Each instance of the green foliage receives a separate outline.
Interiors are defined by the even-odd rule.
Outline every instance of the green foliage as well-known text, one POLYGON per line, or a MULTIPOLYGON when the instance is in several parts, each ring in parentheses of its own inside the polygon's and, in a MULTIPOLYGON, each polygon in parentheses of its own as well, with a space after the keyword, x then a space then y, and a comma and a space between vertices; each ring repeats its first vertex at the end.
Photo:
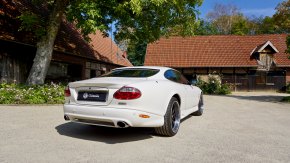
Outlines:
POLYGON ((276 8, 276 12, 273 16, 274 21, 277 28, 284 33, 290 33, 290 0, 286 0, 278 4, 276 8))
POLYGON ((287 97, 283 97, 281 101, 282 102, 286 102, 290 103, 290 96, 285 96, 287 97))
POLYGON ((217 90, 218 94, 222 95, 231 94, 231 92, 230 85, 226 84, 221 84, 221 86, 218 90, 218 92, 217 90))
POLYGON ((128 48, 127 50, 129 59, 134 66, 139 66, 144 64, 145 55, 147 46, 147 44, 156 40, 163 36, 179 35, 184 36, 191 36, 195 33, 198 26, 198 21, 196 21, 196 16, 198 12, 194 6, 201 5, 202 1, 200 0, 195 1, 185 0, 181 1, 167 0, 147 0, 143 1, 135 0, 118 6, 111 19, 116 21, 117 30, 115 33, 117 42, 121 42, 124 40, 128 40, 128 48))
POLYGON ((42 85, 29 86, 13 84, 1 83, 0 86, 0 104, 62 104, 64 101, 64 90, 65 86, 60 84, 54 84, 54 83, 42 85))
POLYGON ((237 7, 233 5, 229 5, 217 4, 214 7, 213 11, 209 12, 207 16, 210 24, 216 29, 218 34, 227 34, 244 35, 251 34, 249 35, 258 34, 267 34, 286 33, 290 33, 290 0, 286 0, 277 5, 275 14, 271 17, 268 16, 264 17, 257 17, 249 18, 244 16, 237 7))
POLYGON ((72 22, 79 30, 85 39, 89 40, 88 34, 95 33, 97 29, 104 33, 104 35, 108 35, 107 31, 111 31, 114 25, 117 31, 114 33, 116 41, 130 40, 129 55, 134 65, 142 65, 144 60, 146 44, 155 41, 162 36, 170 35, 170 30, 177 26, 179 27, 178 34, 184 36, 189 35, 193 35, 197 25, 196 20, 198 12, 199 13, 196 6, 200 6, 203 0, 178 0, 132 0, 128 1, 110 0, 85 0, 65 1, 69 3, 58 3, 63 0, 31 0, 32 4, 43 7, 48 10, 46 16, 30 11, 23 12, 19 18, 22 24, 20 30, 32 31, 38 39, 45 34, 52 22, 47 20, 53 16, 54 11, 65 11, 64 15, 68 21, 72 22))
POLYGON ((250 30, 248 21, 243 15, 240 15, 236 16, 232 26, 231 33, 235 35, 244 35, 248 34, 250 30))
POLYGON ((231 5, 227 5, 217 4, 217 6, 215 6, 215 10, 209 13, 208 17, 211 21, 212 25, 216 30, 218 34, 227 34, 242 35, 246 35, 250 33, 250 21, 238 10, 236 6, 231 5))
POLYGON ((128 58, 133 65, 136 66, 142 66, 144 64, 145 56, 147 45, 147 43, 145 42, 141 42, 141 41, 139 42, 133 42, 130 44, 129 45, 127 50, 128 58))
POLYGON ((197 29, 196 30, 195 34, 198 35, 216 35, 218 34, 218 30, 211 22, 203 20, 200 20, 199 23, 199 25, 197 29))
MULTIPOLYGON (((116 35, 116 39, 119 40, 130 39, 128 40, 135 41, 142 40, 149 43, 154 41, 158 39, 162 36, 167 36, 171 34, 172 29, 178 26, 178 33, 183 36, 188 35, 193 35, 196 25, 196 17, 198 13, 196 6, 201 4, 201 0, 192 1, 188 0, 177 1, 173 0, 144 0, 146 1, 136 0, 142 2, 136 6, 139 6, 138 10, 134 12, 134 7, 129 7, 121 8, 123 7, 118 7, 114 14, 115 16, 117 30, 116 35)), ((127 3, 131 3, 131 1, 127 3)))
POLYGON ((275 21, 272 17, 266 16, 266 17, 260 20, 260 22, 257 22, 258 28, 257 32, 255 33, 260 34, 270 34, 281 33, 278 30, 276 24, 275 26, 275 21))
MULTIPOLYGON (((207 15, 207 17, 215 28, 216 28, 219 34, 232 34, 232 28, 234 23, 239 24, 236 22, 240 20, 240 18, 244 18, 244 17, 241 12, 240 12, 236 6, 232 5, 215 4, 213 11, 209 12, 207 15)), ((238 28, 237 24, 236 27, 237 28, 238 28)))
POLYGON ((216 94, 223 95, 230 94, 231 92, 230 88, 228 84, 221 84, 221 83, 216 76, 210 74, 209 76, 208 74, 208 82, 202 81, 200 78, 198 81, 197 86, 202 90, 204 94, 216 94))
POLYGON ((39 39, 41 37, 46 34, 46 31, 44 25, 45 25, 44 21, 40 16, 33 13, 29 11, 25 11, 27 12, 23 12, 18 18, 21 22, 21 27, 20 25, 19 31, 26 31, 33 32, 35 36, 35 37, 39 39))
MULTIPOLYGON (((84 37, 87 38, 87 34, 94 33, 97 29, 107 34, 110 29, 112 24, 116 25, 117 32, 115 33, 118 40, 121 40, 141 38, 147 42, 152 42, 156 40, 161 36, 168 35, 169 29, 177 25, 181 27, 180 35, 192 35, 194 32, 194 28, 196 25, 196 19, 198 12, 195 6, 199 6, 202 4, 202 0, 194 0, 196 1, 186 0, 179 1, 173 0, 132 0, 128 1, 108 0, 77 0, 69 2, 64 8, 59 8, 65 11, 66 19, 75 24, 77 28, 79 28, 84 37)), ((41 15, 38 13, 32 13, 32 11, 25 11, 19 18, 22 24, 20 30, 34 31, 37 36, 41 36, 45 34, 46 28, 49 24, 45 23, 49 17, 53 10, 53 8, 58 8, 57 3, 56 2, 61 0, 50 0, 46 1, 42 0, 32 0, 32 5, 45 6, 48 12, 46 16, 41 15)))
POLYGON ((95 32, 97 28, 103 32, 110 30, 110 25, 114 22, 117 30, 115 34, 118 41, 127 39, 134 40, 142 38, 145 42, 151 42, 156 40, 161 36, 168 34, 168 29, 177 25, 181 25, 183 28, 182 32, 187 33, 192 33, 193 31, 192 26, 195 24, 197 11, 196 6, 201 4, 203 0, 194 0, 196 1, 186 0, 179 1, 171 0, 133 0, 129 1, 103 0, 84 0, 80 1, 71 1, 66 13, 68 21, 77 22, 76 25, 81 30, 84 35, 95 32))
POLYGON ((290 95, 290 83, 287 83, 286 88, 286 93, 289 93, 290 95))
MULTIPOLYGON (((285 96, 287 97, 282 97, 284 98, 280 101, 282 102, 286 102, 290 103, 290 96, 285 96)), ((290 83, 287 83, 286 88, 286 93, 290 94, 290 83)))

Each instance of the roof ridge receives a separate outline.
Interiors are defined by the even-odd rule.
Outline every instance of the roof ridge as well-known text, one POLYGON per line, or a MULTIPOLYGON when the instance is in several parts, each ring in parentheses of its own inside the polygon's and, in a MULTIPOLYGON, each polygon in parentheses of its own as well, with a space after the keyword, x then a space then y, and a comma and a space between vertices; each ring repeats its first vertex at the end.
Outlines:
POLYGON ((278 36, 276 35, 280 36, 278 35, 283 36, 288 35, 290 34, 284 33, 280 34, 267 34, 251 35, 202 35, 186 36, 174 36, 164 37, 160 37, 163 39, 178 38, 186 38, 184 39, 188 38, 203 37, 253 37, 268 36, 278 36))

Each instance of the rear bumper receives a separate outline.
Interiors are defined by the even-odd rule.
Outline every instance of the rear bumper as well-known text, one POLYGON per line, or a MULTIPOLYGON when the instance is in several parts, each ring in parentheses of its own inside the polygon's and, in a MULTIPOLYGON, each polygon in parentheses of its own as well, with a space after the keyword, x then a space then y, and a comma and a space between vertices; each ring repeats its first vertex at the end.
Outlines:
POLYGON ((120 127, 116 124, 119 122, 125 122, 127 128, 128 127, 158 127, 163 126, 164 122, 164 117, 162 116, 136 110, 116 108, 97 106, 83 105, 79 105, 65 104, 64 107, 64 115, 68 117, 70 121, 75 122, 95 125, 113 127, 120 127), (139 115, 141 114, 150 116, 150 118, 141 118, 139 115))

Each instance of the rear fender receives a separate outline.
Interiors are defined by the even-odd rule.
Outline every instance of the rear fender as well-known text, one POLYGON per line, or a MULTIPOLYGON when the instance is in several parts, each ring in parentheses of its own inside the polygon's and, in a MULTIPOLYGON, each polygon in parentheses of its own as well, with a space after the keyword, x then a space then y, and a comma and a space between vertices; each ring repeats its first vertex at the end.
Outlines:
POLYGON ((183 100, 178 93, 174 92, 170 92, 169 94, 170 95, 166 97, 168 98, 164 101, 168 101, 166 103, 165 102, 163 107, 164 111, 163 109, 164 116, 167 110, 168 105, 173 96, 178 95, 180 100, 180 104, 179 102, 180 107, 180 111, 183 109, 181 109, 183 106, 184 101, 183 100))

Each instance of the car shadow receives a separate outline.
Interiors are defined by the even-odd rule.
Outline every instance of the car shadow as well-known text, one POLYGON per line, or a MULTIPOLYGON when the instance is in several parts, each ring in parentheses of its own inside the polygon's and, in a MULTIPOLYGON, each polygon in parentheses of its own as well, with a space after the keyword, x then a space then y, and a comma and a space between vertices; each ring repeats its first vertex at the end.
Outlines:
POLYGON ((114 128, 97 126, 80 124, 76 123, 69 122, 56 126, 55 128, 60 135, 71 137, 79 139, 102 142, 108 144, 114 144, 130 142, 143 140, 153 138, 153 133, 152 129, 148 128, 114 128))
POLYGON ((264 94, 266 95, 258 94, 252 95, 249 93, 245 94, 237 94, 221 95, 207 95, 205 96, 210 96, 214 97, 214 96, 218 97, 229 98, 235 98, 241 100, 253 101, 264 102, 278 103, 281 102, 282 98, 288 95, 286 94, 287 95, 281 94, 279 94, 275 95, 275 94, 270 95, 264 94))
POLYGON ((236 99, 245 100, 255 101, 264 102, 270 102, 274 103, 272 102, 276 103, 281 101, 283 97, 283 96, 267 95, 263 95, 251 96, 247 96, 231 95, 227 95, 227 97, 236 98, 236 99))

